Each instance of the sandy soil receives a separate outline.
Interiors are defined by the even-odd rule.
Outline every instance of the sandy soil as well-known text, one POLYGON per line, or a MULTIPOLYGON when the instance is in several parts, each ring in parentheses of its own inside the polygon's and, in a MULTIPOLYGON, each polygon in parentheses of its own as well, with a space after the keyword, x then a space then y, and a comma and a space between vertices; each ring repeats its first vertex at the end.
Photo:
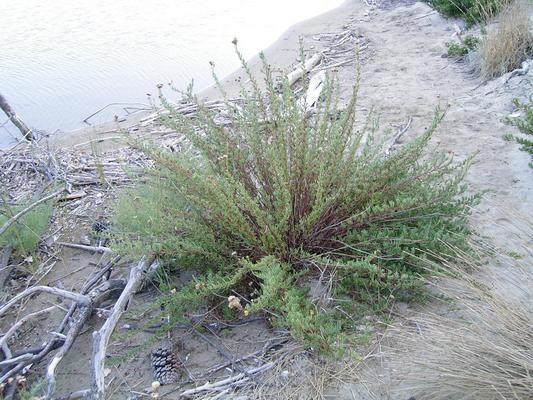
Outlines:
MULTIPOLYGON (((361 120, 372 109, 380 116, 381 129, 394 131, 410 117, 413 123, 402 140, 408 140, 421 133, 431 123, 436 106, 449 107, 448 114, 432 141, 434 145, 453 155, 458 162, 477 152, 476 158, 467 179, 474 191, 488 191, 481 205, 475 210, 472 221, 475 228, 505 252, 515 252, 521 255, 524 264, 532 267, 533 251, 533 174, 528 166, 529 156, 518 149, 517 145, 503 140, 502 135, 515 130, 502 121, 514 111, 511 99, 531 94, 533 89, 533 69, 528 75, 515 77, 506 82, 506 76, 486 83, 470 73, 468 66, 442 56, 446 53, 445 42, 452 40, 458 21, 445 20, 425 4, 408 1, 384 1, 371 7, 357 0, 350 0, 337 9, 292 27, 275 43, 265 51, 266 56, 279 72, 287 73, 294 66, 298 51, 298 37, 303 36, 306 50, 310 53, 320 50, 327 44, 316 38, 318 34, 352 29, 363 37, 368 46, 361 54, 361 71, 360 102, 361 120)), ((348 360, 334 365, 324 365, 296 344, 290 343, 292 357, 285 359, 281 367, 264 376, 270 385, 254 393, 240 393, 242 398, 253 399, 262 396, 266 398, 407 399, 405 392, 398 394, 393 390, 394 372, 388 367, 391 360, 381 356, 379 345, 382 332, 378 330, 370 345, 377 353, 362 369, 353 361, 348 360)), ((118 362, 109 368, 109 399, 143 398, 152 379, 148 350, 125 362, 118 362)), ((66 393, 87 387, 92 328, 102 323, 96 314, 62 364, 58 378, 58 393, 66 393)), ((266 343, 285 339, 284 332, 274 332, 259 321, 246 326, 231 329, 217 339, 217 344, 238 357, 263 349, 266 343)), ((203 340, 176 330, 165 345, 179 348, 190 374, 197 376, 211 366, 226 361, 217 351, 203 340)), ((98 257, 75 250, 61 250, 60 259, 43 282, 50 285, 60 283, 69 289, 77 289, 87 274, 83 266, 100 261, 98 257)), ((149 340, 151 334, 123 335, 127 327, 136 323, 143 306, 158 295, 154 288, 135 298, 131 313, 124 319, 119 337, 110 348, 110 356, 116 356, 133 344, 141 344, 149 340)), ((347 96, 354 81, 354 63, 334 69, 347 96)), ((241 70, 222 80, 229 97, 238 95, 239 83, 245 79, 241 70)), ((90 217, 84 225, 77 226, 63 234, 63 241, 78 241, 80 235, 90 230, 90 217)), ((55 144, 65 145, 88 140, 87 130, 55 144)), ((57 316, 44 321, 33 329, 44 330, 58 323, 57 316)), ((396 312, 407 317, 415 311, 408 305, 401 304, 396 312)), ((168 399, 177 398, 176 387, 170 386, 161 393, 168 399)), ((257 57, 248 62, 253 72, 258 73, 261 67, 257 57)), ((207 99, 217 98, 216 89, 208 89, 200 95, 207 99)), ((38 344, 38 336, 26 335, 24 345, 38 344)), ((92 129, 94 136, 104 137, 108 126, 92 129)), ((44 301, 34 303, 33 310, 50 304, 44 301)), ((526 293, 532 295, 531 283, 524 282, 526 293)), ((229 373, 222 369, 218 376, 229 373)), ((37 372, 44 364, 33 369, 37 372)), ((231 395, 222 398, 238 398, 231 395)))

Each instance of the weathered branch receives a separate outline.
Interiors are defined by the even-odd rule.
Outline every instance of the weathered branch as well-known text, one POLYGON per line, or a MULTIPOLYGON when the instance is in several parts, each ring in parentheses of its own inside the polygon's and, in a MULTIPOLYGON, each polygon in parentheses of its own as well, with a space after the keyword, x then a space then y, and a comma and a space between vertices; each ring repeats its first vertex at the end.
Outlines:
POLYGON ((96 307, 97 307, 105 301, 116 296, 125 288, 126 284, 125 280, 111 280, 105 282, 90 292, 91 304, 80 309, 76 319, 72 325, 60 350, 54 356, 48 365, 46 376, 48 382, 47 399, 52 399, 54 394, 56 385, 55 374, 55 369, 70 349, 85 323, 96 307))
POLYGON ((99 253, 105 253, 113 251, 110 248, 102 246, 91 246, 79 244, 64 242, 57 242, 58 245, 60 245, 71 248, 82 250, 99 253))
POLYGON ((259 367, 251 369, 243 373, 240 373, 234 376, 224 379, 220 381, 211 383, 207 383, 201 386, 191 389, 185 391, 181 393, 179 397, 189 397, 193 395, 214 390, 219 391, 226 386, 237 386, 242 384, 248 381, 251 376, 265 371, 271 369, 275 364, 271 362, 263 365, 259 367))
POLYGON ((288 74, 287 78, 289 86, 294 85, 304 74, 304 73, 309 71, 319 63, 322 57, 322 53, 317 53, 305 61, 304 65, 297 68, 288 74))
POLYGON ((27 207, 13 216, 7 221, 4 223, 0 229, 0 236, 14 223, 21 217, 39 205, 61 194, 66 189, 62 189, 55 192, 38 200, 27 207))
POLYGON ((105 396, 104 369, 105 357, 107 348, 111 335, 134 293, 140 289, 148 271, 151 269, 153 259, 145 257, 131 270, 128 281, 126 286, 113 308, 111 314, 99 331, 93 332, 93 346, 91 380, 91 391, 89 398, 95 400, 103 400, 105 396))
POLYGON ((0 93, 0 109, 2 109, 9 119, 17 128, 21 133, 24 138, 29 141, 33 141, 37 139, 36 138, 33 133, 31 129, 27 126, 17 114, 10 105, 5 97, 0 93))
POLYGON ((408 130, 410 126, 412 121, 412 117, 409 117, 404 127, 400 128, 398 132, 397 132, 391 140, 389 144, 384 150, 384 154, 386 157, 390 155, 394 146, 399 140, 404 133, 408 130))
POLYGON ((52 311, 55 307, 56 306, 54 306, 26 315, 17 322, 10 328, 9 329, 0 340, 0 347, 2 347, 7 341, 24 323, 30 319, 38 316, 52 311))
MULTIPOLYGON (((27 365, 36 363, 43 359, 47 354, 62 345, 63 340, 55 336, 50 339, 45 345, 37 349, 34 349, 38 352, 30 358, 18 364, 13 368, 0 377, 0 383, 4 382, 24 369, 27 365)), ((34 351, 27 351, 27 353, 31 353, 34 351)))
POLYGON ((0 316, 2 316, 9 308, 20 300, 35 293, 39 292, 43 292, 52 294, 57 296, 66 298, 74 301, 82 305, 86 305, 90 304, 91 300, 88 296, 83 295, 61 289, 53 287, 41 286, 35 286, 28 289, 17 295, 0 308, 0 316))

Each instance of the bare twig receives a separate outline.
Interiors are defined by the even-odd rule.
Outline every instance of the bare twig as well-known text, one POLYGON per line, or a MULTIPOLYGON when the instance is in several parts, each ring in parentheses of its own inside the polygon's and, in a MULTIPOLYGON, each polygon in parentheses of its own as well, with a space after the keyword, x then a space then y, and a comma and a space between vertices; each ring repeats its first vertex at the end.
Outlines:
POLYGON ((391 140, 389 144, 384 150, 384 154, 386 157, 390 155, 394 146, 399 140, 404 133, 408 130, 410 126, 412 121, 412 117, 408 117, 408 121, 406 123, 404 127, 400 128, 398 132, 397 132, 391 140))
POLYGON ((114 102, 108 104, 94 112, 84 119, 83 122, 89 124, 88 120, 104 110, 111 106, 122 106, 127 105, 125 106, 131 105, 136 106, 134 105, 139 105, 143 106, 142 110, 150 110, 151 108, 150 106, 143 103, 134 102, 132 103, 126 103, 114 102))
POLYGON ((43 292, 52 294, 57 296, 66 298, 74 301, 82 305, 86 305, 90 304, 91 300, 88 296, 83 295, 61 289, 53 287, 41 286, 34 286, 26 290, 14 297, 9 301, 2 307, 0 309, 0 316, 2 316, 9 308, 20 300, 35 293, 39 292, 43 292))
POLYGON ((13 325, 9 329, 0 340, 0 347, 4 345, 11 336, 27 321, 40 315, 50 312, 54 309, 55 309, 55 306, 54 306, 26 315, 13 325))
POLYGON ((275 364, 271 362, 263 365, 259 367, 255 368, 249 370, 244 373, 240 373, 234 376, 212 383, 207 383, 201 386, 191 389, 185 391, 181 393, 179 397, 189 397, 196 394, 204 392, 225 390, 225 386, 239 386, 248 381, 252 375, 258 374, 267 370, 271 369, 275 364))
MULTIPOLYGON (((35 363, 41 360, 50 352, 62 345, 63 341, 62 339, 57 337, 58 336, 53 336, 45 345, 34 350, 38 352, 30 358, 18 364, 13 368, 0 377, 0 383, 4 382, 24 369, 27 365, 35 363)), ((33 351, 27 351, 27 353, 33 353, 33 351)))

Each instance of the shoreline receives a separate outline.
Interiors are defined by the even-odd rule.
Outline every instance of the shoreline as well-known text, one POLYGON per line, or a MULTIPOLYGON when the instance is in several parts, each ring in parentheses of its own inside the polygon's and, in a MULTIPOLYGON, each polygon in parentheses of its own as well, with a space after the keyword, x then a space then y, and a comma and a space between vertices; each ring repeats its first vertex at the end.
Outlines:
MULTIPOLYGON (((364 4, 356 0, 345 0, 341 5, 329 11, 297 23, 291 26, 271 44, 263 52, 275 70, 286 72, 291 66, 295 64, 299 53, 298 43, 299 37, 308 34, 327 31, 327 29, 339 29, 338 21, 343 19, 350 11, 355 11, 354 6, 359 5, 364 8, 364 4)), ((71 131, 51 135, 45 140, 54 148, 72 148, 76 146, 82 147, 83 144, 89 141, 102 142, 107 142, 106 146, 103 146, 102 151, 117 148, 123 145, 112 141, 113 137, 136 126, 141 120, 155 111, 151 110, 137 113, 127 116, 123 122, 109 121, 100 124, 81 128, 71 131)), ((229 97, 237 96, 241 89, 239 82, 243 75, 242 67, 235 70, 220 80, 229 97)), ((214 84, 196 93, 202 101, 216 100, 221 98, 218 90, 214 84)), ((258 53, 247 60, 248 65, 254 76, 259 76, 261 72, 261 62, 258 53)), ((20 146, 20 143, 2 150, 7 151, 12 148, 20 146)), ((229 42, 227 46, 233 46, 229 42)))

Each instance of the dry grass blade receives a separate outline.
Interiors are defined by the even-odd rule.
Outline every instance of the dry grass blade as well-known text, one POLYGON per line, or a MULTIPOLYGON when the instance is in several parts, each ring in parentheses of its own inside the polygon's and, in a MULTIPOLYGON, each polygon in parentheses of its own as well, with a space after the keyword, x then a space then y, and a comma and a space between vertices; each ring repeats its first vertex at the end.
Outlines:
MULTIPOLYGON (((443 283, 443 293, 459 309, 450 315, 430 314, 415 318, 416 325, 423 327, 421 331, 408 331, 400 330, 399 339, 409 350, 401 358, 402 377, 411 393, 415 393, 417 399, 430 399, 434 400, 456 398, 481 399, 531 399, 533 384, 533 308, 531 302, 532 289, 523 283, 533 281, 533 272, 529 269, 521 269, 517 265, 510 278, 508 268, 505 276, 500 276, 503 270, 496 270, 493 283, 484 285, 460 268, 449 264, 457 277, 443 283), (506 289, 497 285, 505 281, 506 289)), ((460 261, 469 263, 469 259, 460 261)))
POLYGON ((531 3, 526 0, 517 0, 501 12, 499 22, 496 26, 490 27, 487 34, 480 45, 479 60, 479 67, 481 75, 486 79, 490 79, 504 74, 515 69, 520 68, 521 63, 526 59, 533 54, 533 35, 531 32, 531 23, 529 17, 531 10, 531 3))

